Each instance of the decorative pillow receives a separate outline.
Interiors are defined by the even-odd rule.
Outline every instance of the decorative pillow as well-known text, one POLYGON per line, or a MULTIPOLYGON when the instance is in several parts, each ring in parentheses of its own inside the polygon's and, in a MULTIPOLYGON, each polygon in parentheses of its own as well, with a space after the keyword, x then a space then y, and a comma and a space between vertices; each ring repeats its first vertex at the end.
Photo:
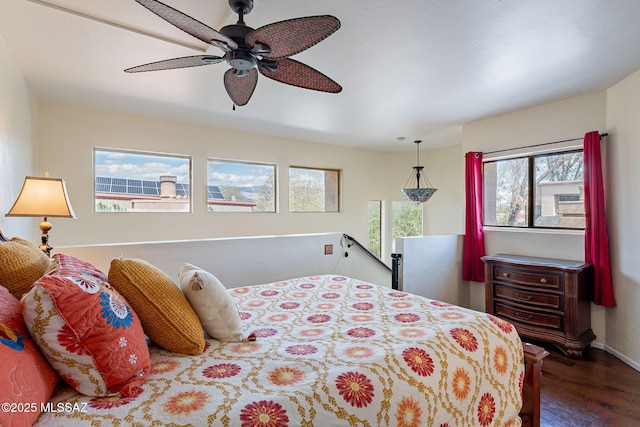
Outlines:
POLYGON ((205 344, 202 326, 196 314, 176 284, 163 272, 156 267, 142 260, 119 258, 111 261, 108 280, 129 302, 140 317, 144 331, 152 341, 167 350, 184 354, 197 355, 203 353, 205 344))
POLYGON ((68 255, 55 254, 50 271, 36 282, 31 290, 21 300, 24 320, 34 340, 53 367, 64 380, 80 393, 92 396, 110 396, 118 393, 122 396, 138 395, 150 369, 150 356, 141 323, 135 313, 120 294, 109 285, 104 274, 90 264, 68 255))
POLYGON ((6 288, 0 286, 0 401, 2 405, 9 404, 16 404, 16 408, 22 410, 8 411, 3 409, 0 413, 0 426, 31 426, 40 413, 41 404, 48 402, 58 381, 58 377, 31 339, 24 323, 19 302, 6 288))
POLYGON ((212 274, 188 263, 182 263, 179 274, 179 278, 183 292, 198 316, 206 332, 212 337, 220 341, 239 342, 243 340, 243 335, 241 319, 234 300, 222 283, 212 274))
POLYGON ((50 259, 41 249, 34 244, 25 240, 13 237, 10 241, 0 242, 0 284, 9 290, 14 297, 20 299, 24 293, 28 292, 32 285, 46 272, 50 265, 50 259))

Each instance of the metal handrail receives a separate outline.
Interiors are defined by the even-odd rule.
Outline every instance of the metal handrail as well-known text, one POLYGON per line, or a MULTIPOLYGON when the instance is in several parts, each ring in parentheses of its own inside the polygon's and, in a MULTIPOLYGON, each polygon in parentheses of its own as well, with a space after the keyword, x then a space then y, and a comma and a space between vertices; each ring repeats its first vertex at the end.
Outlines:
MULTIPOLYGON (((343 238, 349 241, 347 247, 349 248, 354 245, 358 248, 363 251, 373 259, 380 265, 391 273, 391 286, 393 290, 398 290, 399 284, 399 267, 400 261, 402 254, 391 254, 392 260, 392 266, 390 267, 385 263, 377 256, 359 242, 353 237, 343 232, 343 238)), ((349 254, 345 254, 346 257, 349 254)))
POLYGON ((354 245, 363 251, 372 258, 379 264, 390 272, 392 271, 392 268, 390 267, 377 256, 359 242, 353 237, 347 234, 343 234, 343 238, 352 242, 347 247, 354 245))

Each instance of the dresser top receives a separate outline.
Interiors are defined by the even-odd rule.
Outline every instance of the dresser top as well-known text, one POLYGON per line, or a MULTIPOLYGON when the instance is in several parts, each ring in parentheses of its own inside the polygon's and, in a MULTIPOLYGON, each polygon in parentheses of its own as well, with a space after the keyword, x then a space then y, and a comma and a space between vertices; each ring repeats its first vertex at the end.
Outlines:
POLYGON ((567 260, 563 259, 547 258, 536 257, 507 254, 496 254, 482 257, 483 262, 499 262, 513 264, 523 264, 535 266, 550 267, 569 269, 582 269, 590 265, 590 264, 583 261, 567 260))

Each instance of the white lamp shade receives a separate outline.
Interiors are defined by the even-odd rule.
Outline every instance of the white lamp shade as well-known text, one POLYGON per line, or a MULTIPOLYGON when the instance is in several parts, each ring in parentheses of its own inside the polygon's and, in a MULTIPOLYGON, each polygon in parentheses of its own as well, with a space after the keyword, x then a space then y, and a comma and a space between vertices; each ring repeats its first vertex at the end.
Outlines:
POLYGON ((37 177, 26 176, 20 194, 12 207, 6 215, 7 216, 59 217, 76 218, 72 208, 68 197, 64 180, 59 178, 37 177))

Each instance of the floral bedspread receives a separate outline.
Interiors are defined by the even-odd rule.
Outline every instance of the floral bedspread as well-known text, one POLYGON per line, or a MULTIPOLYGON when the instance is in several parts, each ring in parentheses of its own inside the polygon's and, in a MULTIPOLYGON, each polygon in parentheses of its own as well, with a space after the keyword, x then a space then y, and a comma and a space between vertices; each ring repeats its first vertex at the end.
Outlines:
POLYGON ((490 315, 340 276, 325 275, 232 289, 246 332, 255 334, 257 340, 240 343, 224 343, 209 339, 201 356, 183 356, 151 346, 152 372, 143 386, 145 392, 135 397, 94 398, 80 395, 65 385, 59 386, 47 410, 38 419, 37 425, 110 426, 323 426, 520 426, 521 389, 524 369, 521 343, 512 325, 490 315))

